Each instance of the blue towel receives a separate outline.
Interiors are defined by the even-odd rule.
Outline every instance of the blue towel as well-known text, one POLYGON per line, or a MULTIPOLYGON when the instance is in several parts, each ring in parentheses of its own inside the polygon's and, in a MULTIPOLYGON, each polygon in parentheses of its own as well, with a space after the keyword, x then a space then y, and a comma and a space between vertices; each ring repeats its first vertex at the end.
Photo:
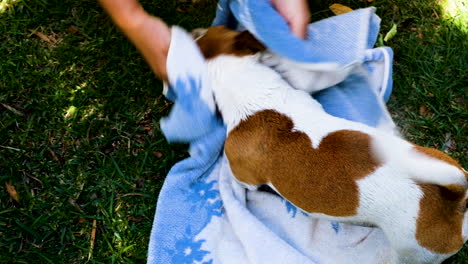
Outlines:
MULTIPOLYGON (((148 263, 364 263, 379 263, 389 259, 389 245, 380 229, 348 225, 313 218, 278 196, 265 192, 246 190, 232 182, 226 159, 223 155, 223 146, 226 130, 222 122, 217 118, 213 101, 209 94, 209 86, 205 80, 206 65, 195 43, 184 30, 174 26, 167 63, 169 86, 166 96, 175 103, 168 117, 161 120, 161 127, 168 142, 184 142, 190 144, 190 157, 176 164, 170 171, 160 192, 149 246, 148 263)), ((311 24, 308 30, 309 40, 301 40, 291 34, 287 25, 280 16, 270 5, 268 0, 220 0, 214 25, 227 24, 233 27, 245 27, 264 43, 273 53, 304 65, 331 65, 330 72, 337 71, 351 65, 359 65, 362 70, 357 73, 351 73, 339 83, 314 94, 327 112, 333 115, 384 129, 393 129, 393 123, 384 104, 391 92, 391 76, 392 54, 390 49, 385 47, 373 49, 378 33, 380 20, 374 13, 374 8, 362 9, 311 24)))

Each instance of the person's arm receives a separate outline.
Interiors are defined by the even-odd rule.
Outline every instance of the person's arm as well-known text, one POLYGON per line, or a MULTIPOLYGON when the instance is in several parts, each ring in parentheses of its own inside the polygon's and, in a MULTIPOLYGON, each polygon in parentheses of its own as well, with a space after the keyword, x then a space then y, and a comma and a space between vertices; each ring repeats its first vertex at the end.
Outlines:
MULTIPOLYGON (((98 0, 101 4, 124 33, 140 51, 143 55, 156 75, 163 80, 167 82, 168 78, 166 67, 166 63, 171 37, 171 32, 168 26, 161 20, 146 13, 137 0, 98 0)), ((309 11, 306 0, 271 0, 273 5, 284 18, 290 26, 293 33, 299 37, 306 38, 306 31, 309 20, 309 11)))
POLYGON ((143 55, 156 75, 163 80, 167 82, 168 78, 166 67, 166 63, 171 37, 171 32, 169 27, 161 20, 146 13, 137 0, 98 0, 113 20, 138 49, 143 55))

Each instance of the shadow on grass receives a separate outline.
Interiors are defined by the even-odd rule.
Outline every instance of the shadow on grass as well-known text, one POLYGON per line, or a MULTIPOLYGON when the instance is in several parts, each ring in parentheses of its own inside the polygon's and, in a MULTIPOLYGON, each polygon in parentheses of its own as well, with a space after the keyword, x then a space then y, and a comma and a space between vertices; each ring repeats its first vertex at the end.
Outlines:
MULTIPOLYGON (((161 85, 139 54, 113 25, 94 0, 78 1, 41 0, 16 2, 4 0, 0 3, 13 3, 0 16, 0 95, 0 186, 13 185, 19 194, 19 204, 11 199, 7 192, 0 192, 0 262, 87 262, 144 262, 157 196, 165 175, 170 167, 185 156, 185 146, 174 147, 167 144, 158 128, 158 120, 169 112, 170 105, 161 95, 161 85), (97 234, 91 251, 93 220, 96 220, 97 234)), ((382 20, 382 32, 387 32, 394 23, 398 25, 398 34, 386 44, 395 50, 394 92, 389 104, 394 117, 403 129, 406 137, 422 145, 435 147, 449 152, 466 166, 466 122, 468 118, 466 105, 467 67, 466 25, 457 18, 450 18, 436 0, 402 1, 377 0, 373 1, 335 1, 355 8, 375 5, 382 20)), ((161 17, 170 24, 177 24, 189 29, 209 25, 213 17, 215 1, 211 0, 194 6, 188 2, 166 0, 142 1, 148 11, 161 17)), ((332 1, 310 1, 314 20, 332 15, 327 7, 332 1)), ((468 252, 466 248, 446 263, 466 263, 468 252)))

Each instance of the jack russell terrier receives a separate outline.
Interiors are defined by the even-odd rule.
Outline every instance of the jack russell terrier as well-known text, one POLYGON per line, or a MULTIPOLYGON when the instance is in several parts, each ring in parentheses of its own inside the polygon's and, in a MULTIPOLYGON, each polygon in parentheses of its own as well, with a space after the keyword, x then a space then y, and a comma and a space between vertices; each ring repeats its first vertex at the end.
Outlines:
POLYGON ((264 185, 268 185, 284 198, 311 215, 334 221, 377 226, 381 228, 388 239, 392 249, 391 263, 439 263, 457 252, 463 245, 467 237, 462 228, 467 224, 466 207, 468 173, 454 160, 440 151, 413 144, 393 134, 327 114, 319 103, 303 90, 294 89, 276 72, 259 62, 259 54, 266 48, 247 32, 232 31, 222 26, 210 28, 198 35, 196 41, 207 61, 208 77, 217 106, 227 127, 227 137, 224 150, 234 177, 249 189, 264 185))

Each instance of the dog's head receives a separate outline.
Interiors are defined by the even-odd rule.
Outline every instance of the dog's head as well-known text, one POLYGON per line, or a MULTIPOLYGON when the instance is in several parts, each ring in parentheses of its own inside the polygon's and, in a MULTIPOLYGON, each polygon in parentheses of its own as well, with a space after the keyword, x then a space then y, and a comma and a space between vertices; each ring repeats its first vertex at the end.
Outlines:
POLYGON ((225 26, 215 26, 207 29, 197 29, 192 31, 192 35, 196 41, 202 53, 206 59, 212 59, 218 56, 223 55, 244 56, 253 55, 261 51, 265 50, 265 46, 256 39, 252 34, 247 31, 238 32, 230 29, 225 26))

